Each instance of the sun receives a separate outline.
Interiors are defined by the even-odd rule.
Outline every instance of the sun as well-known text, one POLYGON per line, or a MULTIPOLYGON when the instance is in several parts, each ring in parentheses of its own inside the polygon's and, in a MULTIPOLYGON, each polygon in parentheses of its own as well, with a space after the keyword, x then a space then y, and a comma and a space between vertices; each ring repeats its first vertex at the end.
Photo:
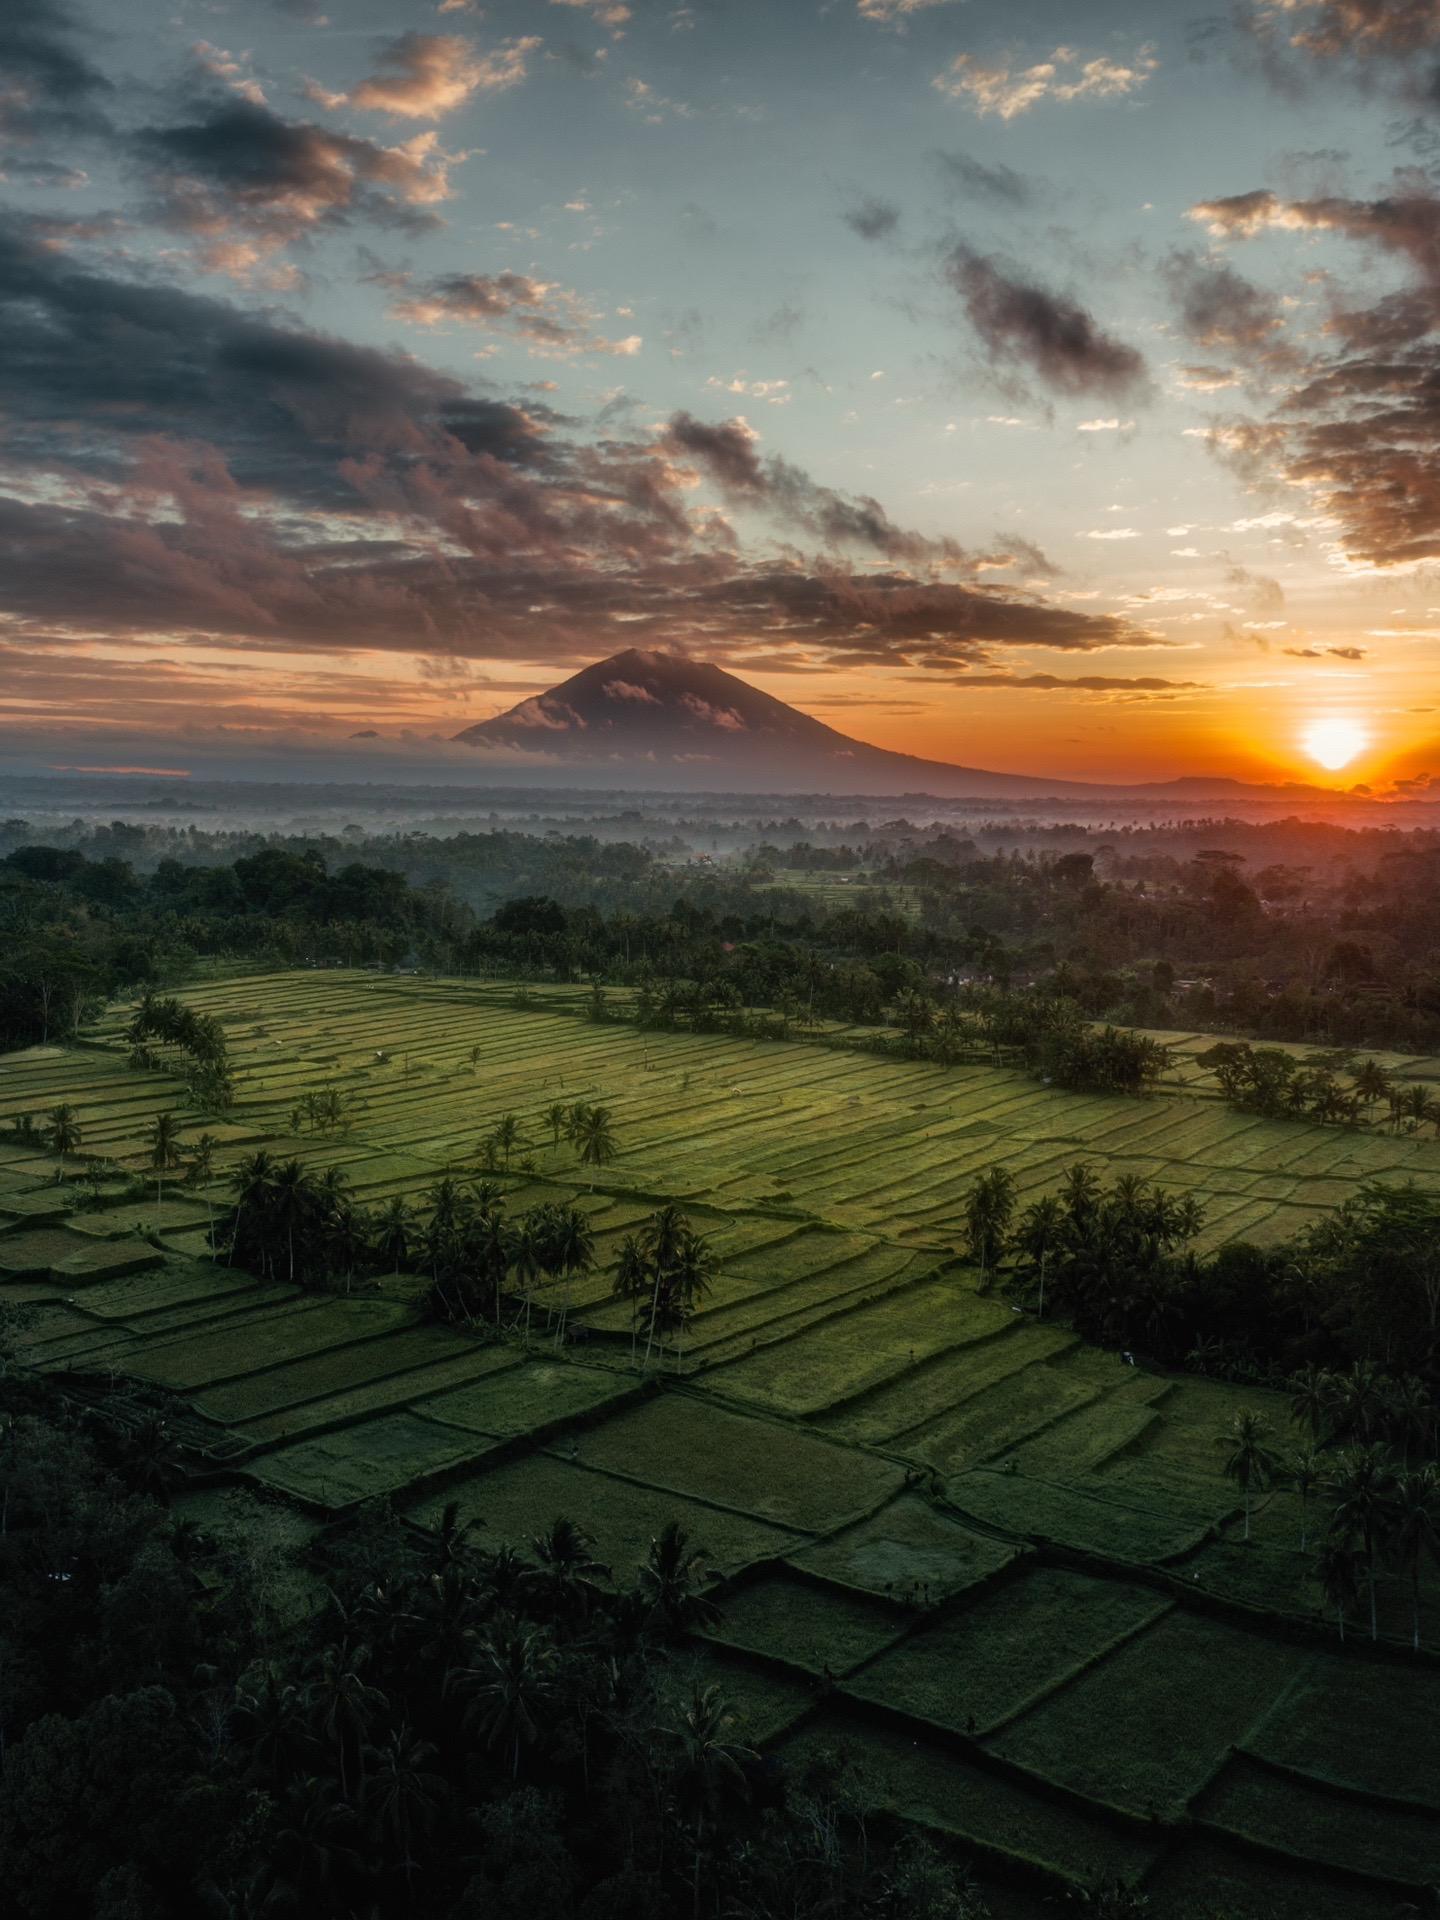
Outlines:
POLYGON ((1315 721, 1304 734, 1302 744, 1309 757, 1327 769, 1334 771, 1347 765, 1369 745, 1369 734, 1360 722, 1352 718, 1331 717, 1315 721))

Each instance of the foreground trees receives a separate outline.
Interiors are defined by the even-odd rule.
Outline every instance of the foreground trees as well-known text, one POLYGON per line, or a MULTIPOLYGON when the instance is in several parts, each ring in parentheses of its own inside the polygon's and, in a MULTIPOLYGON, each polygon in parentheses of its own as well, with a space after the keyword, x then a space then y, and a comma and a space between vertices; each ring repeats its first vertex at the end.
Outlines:
POLYGON ((373 1509, 328 1532, 309 1558, 317 1604, 281 1610, 278 1583, 257 1573, 283 1549, 265 1538, 263 1507, 238 1534, 177 1523, 136 1484, 123 1441, 134 1409, 101 1405, 80 1434, 48 1381, 27 1382, 1 1374, 0 1596, 6 1683, 0 1691, 0 1844, 8 1912, 26 1920, 194 1920, 197 1915, 463 1920, 695 1920, 983 1920, 984 1908, 957 1869, 916 1839, 895 1839, 867 1821, 865 1795, 850 1769, 826 1759, 793 1766, 757 1759, 728 1699, 696 1665, 680 1636, 713 1615, 696 1546, 672 1524, 633 1565, 606 1569, 583 1525, 561 1519, 518 1549, 474 1533, 451 1508, 428 1533, 373 1509))

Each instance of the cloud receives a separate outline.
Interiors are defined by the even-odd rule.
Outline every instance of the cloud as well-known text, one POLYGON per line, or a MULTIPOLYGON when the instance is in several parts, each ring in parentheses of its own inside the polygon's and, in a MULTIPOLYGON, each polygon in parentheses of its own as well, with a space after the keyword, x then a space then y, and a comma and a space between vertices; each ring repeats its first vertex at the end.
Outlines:
POLYGON ((478 92, 491 93, 514 87, 526 78, 528 57, 543 43, 534 35, 507 40, 488 53, 465 36, 422 34, 411 30, 381 48, 374 73, 349 92, 330 92, 312 81, 307 88, 308 97, 331 110, 343 106, 382 113, 393 118, 438 119, 463 105, 478 92))
POLYGON ((1327 646, 1322 648, 1311 647, 1295 648, 1288 648, 1281 650, 1289 657, 1316 659, 1333 657, 1352 662, 1361 661, 1368 657, 1368 649, 1356 646, 1327 646))
POLYGON ((644 686, 618 679, 604 682, 602 690, 607 698, 639 704, 660 705, 656 695, 644 686))
POLYGON ((1147 382, 1145 364, 1140 352, 1104 331, 1082 305, 1002 269, 993 258, 982 256, 962 244, 954 248, 945 266, 945 275, 962 299, 968 318, 994 364, 1023 366, 1054 391, 1070 395, 1111 394, 1120 397, 1141 391, 1147 382))
POLYGON ((1398 257, 1417 284, 1364 305, 1336 305, 1327 330, 1339 347, 1293 368, 1294 379, 1268 417, 1217 421, 1206 429, 1188 429, 1252 481, 1264 478, 1307 495, 1314 514, 1332 523, 1337 537, 1332 556, 1338 564, 1376 568, 1415 567, 1440 557, 1440 348, 1432 330, 1440 320, 1440 196, 1423 176, 1398 174, 1393 193, 1371 201, 1335 196, 1290 201, 1265 188, 1197 204, 1190 214, 1216 234, 1245 238, 1264 232, 1333 232, 1398 257))
POLYGON ((915 15, 941 5, 951 4, 953 0, 857 0, 857 12, 861 18, 881 24, 899 26, 915 15))
POLYGON ((1008 672, 976 673, 966 671, 957 683, 964 688, 985 686, 1035 690, 1071 690, 1093 692, 1127 691, 1132 692, 1170 692, 1200 688, 1206 683, 1190 680, 1174 680, 1153 676, 1121 676, 1087 675, 1065 677, 1047 673, 1037 673, 1021 675, 1008 672))
POLYGON ((1037 188, 1032 180, 1004 164, 986 165, 961 150, 936 151, 934 157, 946 182, 971 200, 984 202, 1003 208, 1019 209, 1031 206, 1037 198, 1037 188))
MULTIPOLYGON (((19 222, 0 220, 0 646, 6 683, 26 688, 27 710, 98 726, 115 713, 117 676, 145 687, 147 726, 226 711, 254 718, 256 656, 329 655, 339 663, 391 653, 447 663, 438 686, 464 688, 456 661, 480 658, 570 663, 594 655, 598 635, 622 632, 633 645, 678 644, 713 658, 909 665, 927 673, 998 664, 1011 646, 1077 652, 1166 644, 1130 618, 1054 605, 1032 592, 972 581, 916 577, 915 567, 978 566, 986 559, 896 526, 875 501, 827 490, 782 458, 761 458, 741 423, 706 429, 680 415, 661 435, 594 439, 547 410, 540 395, 517 406, 400 354, 362 347, 149 278, 123 280, 45 248, 19 222), (692 476, 720 464, 735 500, 827 549, 822 557, 745 552, 723 516, 697 501, 692 476), (882 570, 868 573, 835 556, 846 544, 863 546, 882 570)), ((317 714, 341 712, 345 689, 315 667, 303 683, 317 714)), ((542 706, 532 718, 537 738, 574 723, 561 709, 542 706)), ((1037 557, 1014 542, 1009 550, 1030 571, 1037 557)))
POLYGON ((1121 421, 1118 417, 1106 417, 1077 422, 1076 431, 1093 433, 1097 432, 1130 431, 1136 423, 1132 420, 1121 421))
POLYGON ((73 9, 57 0, 21 0, 0 10, 0 141, 20 147, 45 137, 87 135, 103 132, 109 127, 104 106, 112 84, 88 59, 83 49, 87 37, 73 9))
POLYGON ((512 270, 491 274, 452 274, 414 283, 407 274, 381 271, 369 277, 388 287, 392 295, 390 311, 395 318, 429 329, 450 323, 509 330, 526 340, 536 352, 557 356, 597 354, 634 357, 644 342, 639 334, 611 340, 595 330, 592 318, 576 293, 512 270))
POLYGON ((239 242, 254 241, 267 253, 327 228, 359 220, 415 231, 437 222, 433 209, 451 192, 450 169, 465 156, 443 153, 431 131, 390 147, 308 123, 285 120, 262 102, 227 94, 208 103, 189 122, 141 129, 127 143, 152 192, 154 217, 164 224, 203 238, 206 264, 223 267, 239 242))
POLYGON ((1189 208, 1189 217, 1204 224, 1216 236, 1248 238, 1267 231, 1335 232, 1405 257, 1430 287, 1440 291, 1440 196, 1427 176, 1413 172, 1398 173, 1392 193, 1370 201, 1333 196, 1287 201, 1266 188, 1202 203, 1189 208))
POLYGON ((1250 351, 1269 348, 1284 324, 1277 299, 1226 265, 1208 260, 1188 251, 1175 251, 1165 265, 1165 276, 1182 331, 1197 344, 1211 350, 1225 349, 1250 351))
POLYGON ((1080 537, 1099 542, 1119 542, 1132 540, 1140 537, 1138 530, 1126 527, 1124 528, 1096 529, 1084 532, 1080 537))
POLYGON ((1010 120, 1047 99, 1065 102, 1081 99, 1117 98, 1131 94, 1142 86, 1159 65, 1152 46, 1141 46, 1127 65, 1099 55, 1083 61, 1073 48, 1058 46, 1048 60, 1021 69, 1004 60, 988 64, 968 52, 956 55, 948 67, 934 77, 933 86, 942 93, 971 104, 978 113, 1010 120))
POLYGON ((894 203, 878 198, 867 198, 842 215, 845 224, 862 239, 875 241, 892 236, 900 222, 900 209, 894 203))
POLYGON ((716 706, 699 696, 688 692, 681 695, 679 704, 704 723, 720 731, 733 732, 747 732, 745 720, 734 708, 716 706))
POLYGON ((1219 366, 1199 364, 1178 366, 1175 376, 1176 384, 1185 390, 1209 393, 1233 387, 1238 383, 1239 375, 1232 369, 1219 366))
MULTIPOLYGON (((945 566, 964 569, 1012 564, 1011 552, 970 553, 953 540, 932 538, 898 527, 873 497, 846 495, 814 481, 805 471, 778 456, 761 457, 758 447, 760 437, 743 417, 717 423, 702 422, 684 410, 671 416, 663 438, 667 453, 695 464, 731 501, 773 514, 783 522, 800 527, 829 546, 861 546, 891 560, 919 566, 945 566)), ((1044 559, 1031 547, 1024 554, 1027 565, 1044 559)))
POLYGON ((621 0, 550 0, 550 4, 588 13, 598 24, 611 28, 617 38, 621 37, 622 31, 632 17, 632 9, 621 0))

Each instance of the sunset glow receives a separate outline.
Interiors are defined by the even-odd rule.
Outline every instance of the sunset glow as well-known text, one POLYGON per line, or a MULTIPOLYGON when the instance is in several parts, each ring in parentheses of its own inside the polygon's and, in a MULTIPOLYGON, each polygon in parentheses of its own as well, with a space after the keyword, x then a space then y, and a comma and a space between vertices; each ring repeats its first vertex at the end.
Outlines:
POLYGON ((1252 35, 1290 22, 1299 0, 1250 9, 1196 58, 1183 13, 1125 0, 1102 11, 929 0, 667 6, 551 0, 231 0, 226 7, 32 0, 4 49, 21 74, 0 149, 0 752, 28 764, 286 766, 297 758, 377 776, 474 765, 454 737, 626 646, 675 650, 723 667, 863 742, 969 765, 1103 782, 1211 774, 1270 783, 1365 761, 1372 784, 1440 772, 1433 566, 1440 544, 1440 435, 1426 398, 1440 377, 1430 133, 1336 51, 1344 40, 1291 26, 1258 61, 1252 35), (1361 685, 1374 730, 1344 705, 1361 685))
POLYGON ((1354 719, 1336 716, 1317 721, 1307 731, 1304 737, 1305 752, 1317 763, 1329 770, 1339 770, 1354 760, 1369 745, 1369 736, 1363 725, 1354 719))

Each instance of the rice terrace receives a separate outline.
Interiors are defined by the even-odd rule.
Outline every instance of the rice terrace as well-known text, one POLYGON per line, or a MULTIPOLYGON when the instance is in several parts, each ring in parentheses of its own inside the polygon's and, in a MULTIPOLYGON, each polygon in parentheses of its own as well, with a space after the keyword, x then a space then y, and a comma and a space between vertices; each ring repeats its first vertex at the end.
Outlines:
MULTIPOLYGON (((672 1521, 700 1548, 718 1611, 682 1655, 722 1683, 750 1746, 794 1764, 827 1747, 857 1754, 881 1808, 968 1851, 1019 1911, 1111 1882, 1144 1888, 1154 1915, 1390 1916, 1440 1881, 1440 1591, 1433 1562, 1379 1579, 1373 1640, 1358 1608, 1344 1642, 1308 1549, 1305 1485, 1228 1473, 1220 1441, 1251 1413, 1282 1437, 1295 1425, 1288 1391, 1165 1369, 1086 1339, 975 1263, 965 1221, 977 1180, 1005 1168, 1020 1209, 1062 1191, 1077 1163, 1199 1204, 1198 1248, 1281 1244, 1379 1177, 1440 1192, 1440 1144, 1413 1131, 1350 1129, 1240 1112, 1218 1097, 1205 1036, 1165 1033, 1171 1065, 1148 1098, 1068 1092, 982 1058, 946 1065, 867 1049, 860 1030, 764 1041, 600 1017, 583 990, 337 969, 215 976, 179 996, 223 1031, 235 1093, 222 1118, 194 1115, 163 1047, 135 1066, 128 1034, 136 1005, 113 1003, 77 1040, 9 1055, 0 1070, 0 1285, 19 1359, 50 1374, 80 1403, 120 1377, 153 1391, 184 1454, 180 1516, 280 1514, 303 1540, 378 1502, 423 1528, 479 1521, 486 1546, 527 1543, 565 1516, 619 1576, 672 1521), (261 1152, 335 1182, 379 1219, 411 1217, 411 1244, 392 1274, 321 1292, 212 1254, 213 1223, 234 1205, 236 1171, 261 1152), (423 1311, 422 1228, 446 1183, 486 1182, 512 1218, 561 1207, 583 1213, 594 1255, 569 1277, 513 1271, 490 1321, 447 1326, 423 1311), (644 1222, 674 1204, 712 1252, 708 1284, 667 1330, 614 1280, 644 1222), (561 1130, 560 1110, 588 1105, 608 1116, 610 1144, 586 1160, 561 1130), (75 1141, 58 1159, 41 1128, 62 1107, 75 1141), (202 1132, 209 1137, 199 1179, 177 1169, 202 1132), (164 1115, 178 1121, 174 1154, 154 1145, 164 1115)), ((1434 1066, 1393 1056, 1397 1079, 1427 1086, 1434 1066)))

